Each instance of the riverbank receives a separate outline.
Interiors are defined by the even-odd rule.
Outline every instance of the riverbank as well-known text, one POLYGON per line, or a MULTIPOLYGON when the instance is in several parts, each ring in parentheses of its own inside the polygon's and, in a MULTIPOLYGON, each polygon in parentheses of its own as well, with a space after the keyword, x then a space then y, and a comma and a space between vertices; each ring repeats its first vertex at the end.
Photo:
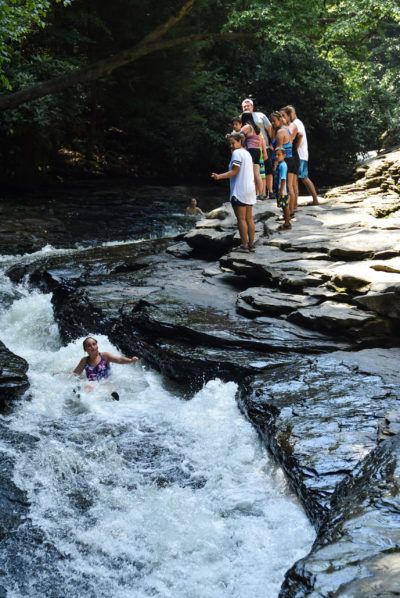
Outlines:
POLYGON ((398 367, 399 356, 400 236, 399 195, 400 153, 391 153, 374 162, 354 185, 331 191, 318 207, 300 207, 292 231, 277 232, 277 210, 271 202, 256 206, 257 246, 255 254, 240 254, 233 249, 239 243, 235 221, 228 207, 197 223, 194 229, 180 238, 84 249, 57 256, 40 255, 8 270, 8 277, 17 282, 27 277, 32 285, 53 293, 54 310, 64 343, 86 333, 102 332, 126 354, 138 353, 190 395, 215 377, 240 383, 239 402, 284 470, 319 533, 311 553, 289 571, 279 596, 394 596, 399 568, 400 525, 399 466, 400 461, 398 367))

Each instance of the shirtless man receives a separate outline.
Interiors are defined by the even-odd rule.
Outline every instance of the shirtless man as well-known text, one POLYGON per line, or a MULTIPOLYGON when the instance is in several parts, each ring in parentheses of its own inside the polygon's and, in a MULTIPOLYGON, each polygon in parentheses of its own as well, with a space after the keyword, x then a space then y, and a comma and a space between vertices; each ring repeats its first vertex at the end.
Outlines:
POLYGON ((198 207, 197 206, 197 201, 195 198, 191 198, 189 205, 186 208, 186 214, 193 215, 204 215, 203 211, 198 207))
POLYGON ((302 180, 312 197, 312 202, 308 205, 318 205, 319 203, 315 187, 313 183, 308 176, 308 158, 309 158, 307 137, 304 125, 300 119, 298 118, 294 107, 290 105, 282 109, 288 116, 293 126, 291 129, 293 139, 297 135, 298 142, 297 143, 297 150, 300 163, 299 162, 298 178, 302 180))
POLYGON ((270 121, 264 113, 260 112, 254 111, 254 102, 249 98, 247 98, 242 101, 242 112, 251 112, 255 123, 259 128, 264 138, 268 153, 268 159, 264 161, 265 165, 266 187, 269 194, 272 195, 273 191, 273 168, 271 156, 272 155, 270 146, 272 137, 272 126, 270 121))

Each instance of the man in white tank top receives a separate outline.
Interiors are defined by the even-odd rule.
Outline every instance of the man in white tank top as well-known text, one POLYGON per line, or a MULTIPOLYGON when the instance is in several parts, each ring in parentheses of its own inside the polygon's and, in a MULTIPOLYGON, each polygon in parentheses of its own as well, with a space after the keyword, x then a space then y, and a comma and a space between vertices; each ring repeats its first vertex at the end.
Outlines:
POLYGON ((299 162, 298 178, 303 181, 304 184, 312 197, 312 201, 310 205, 318 205, 319 203, 315 187, 308 175, 308 163, 309 157, 307 136, 305 128, 303 123, 297 116, 294 106, 287 106, 290 110, 290 118, 292 123, 296 128, 293 135, 298 135, 297 151, 298 153, 300 164, 299 162))

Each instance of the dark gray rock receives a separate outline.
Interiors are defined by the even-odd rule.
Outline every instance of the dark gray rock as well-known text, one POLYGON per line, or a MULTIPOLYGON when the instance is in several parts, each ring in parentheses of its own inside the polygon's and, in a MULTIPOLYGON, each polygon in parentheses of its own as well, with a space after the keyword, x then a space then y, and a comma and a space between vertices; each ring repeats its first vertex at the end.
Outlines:
MULTIPOLYGON (((221 212, 223 219, 204 219, 197 223, 196 227, 183 237, 187 244, 201 256, 217 258, 223 255, 235 246, 240 244, 240 239, 236 219, 232 208, 227 203, 221 212)), ((256 226, 256 240, 264 231, 264 227, 262 223, 276 214, 276 211, 269 206, 264 204, 256 204, 253 209, 254 219, 256 226)))
POLYGON ((232 227, 230 229, 218 230, 205 228, 201 229, 194 229, 187 234, 184 239, 187 244, 199 254, 208 256, 217 257, 222 255, 228 251, 233 247, 236 234, 236 228, 232 227))
POLYGON ((383 316, 385 316, 399 320, 400 318, 400 286, 398 292, 374 293, 369 293, 363 296, 358 296, 354 298, 354 302, 364 308, 377 313, 383 316))
MULTIPOLYGON (((302 307, 312 306, 317 304, 318 300, 310 296, 298 295, 280 292, 274 289, 270 289, 263 287, 250 287, 238 295, 238 305, 242 305, 243 301, 254 309, 257 313, 272 316, 278 316, 283 314, 287 314, 302 307)), ((242 307, 243 311, 246 308, 242 307)))
MULTIPOLYGON (((69 255, 40 260, 36 263, 10 270, 10 275, 16 280, 27 274, 31 282, 53 292, 53 305, 62 338, 67 341, 94 330, 103 331, 126 353, 137 352, 148 359, 151 364, 175 379, 197 382, 218 375, 225 378, 232 377, 236 380, 263 367, 268 367, 273 354, 277 354, 277 362, 281 363, 280 354, 327 352, 337 348, 337 342, 315 331, 308 331, 290 322, 264 317, 251 321, 237 313, 236 300, 244 281, 238 276, 220 272, 206 261, 189 258, 183 260, 165 252, 166 242, 154 242, 83 251, 74 256, 69 255), (186 357, 187 365, 182 369, 181 360, 186 357), (213 276, 206 275, 211 266, 213 276)), ((341 347, 346 348, 348 343, 342 343, 341 347)))
POLYGON ((28 367, 27 362, 22 358, 15 355, 6 348, 4 344, 0 341, 0 407, 4 407, 5 402, 19 399, 29 387, 29 383, 26 374, 28 367))
POLYGON ((331 334, 348 335, 356 339, 361 343, 367 343, 370 341, 375 343, 389 342, 396 343, 395 332, 394 326, 389 319, 381 318, 377 318, 373 312, 364 311, 352 305, 330 301, 326 301, 318 305, 299 309, 289 314, 288 317, 289 321, 318 330, 322 330, 331 334))
POLYGON ((400 436, 393 441, 387 441, 375 449, 359 463, 349 478, 343 481, 337 488, 332 500, 331 511, 321 527, 316 541, 309 555, 297 563, 287 574, 279 596, 283 598, 317 597, 370 598, 394 597, 400 594, 400 436))
POLYGON ((382 425, 395 424, 400 420, 398 386, 392 375, 398 359, 398 349, 374 350, 350 354, 338 352, 308 360, 308 370, 303 360, 298 370, 285 366, 260 374, 241 387, 239 400, 242 409, 260 432, 267 445, 285 470, 292 486, 300 497, 311 519, 317 527, 318 535, 311 552, 290 569, 281 590, 280 598, 396 596, 400 554, 400 438, 394 426, 389 440, 380 444, 382 425), (386 380, 366 372, 379 370, 382 362, 387 364, 386 380))
POLYGON ((283 467, 306 508, 311 519, 319 526, 330 509, 330 501, 338 483, 347 478, 359 462, 377 446, 379 426, 388 410, 397 410, 399 397, 397 388, 383 382, 378 376, 361 374, 354 366, 341 364, 340 353, 309 359, 307 366, 303 360, 296 374, 292 366, 283 366, 249 380, 242 388, 239 397, 242 408, 261 433, 270 449, 283 467))
POLYGON ((230 270, 240 275, 245 275, 251 283, 257 283, 269 286, 276 286, 289 291, 299 291, 305 287, 319 286, 331 278, 329 273, 331 262, 312 259, 308 260, 304 255, 298 252, 282 251, 275 246, 257 246, 255 253, 245 254, 233 251, 219 259, 221 268, 230 270))

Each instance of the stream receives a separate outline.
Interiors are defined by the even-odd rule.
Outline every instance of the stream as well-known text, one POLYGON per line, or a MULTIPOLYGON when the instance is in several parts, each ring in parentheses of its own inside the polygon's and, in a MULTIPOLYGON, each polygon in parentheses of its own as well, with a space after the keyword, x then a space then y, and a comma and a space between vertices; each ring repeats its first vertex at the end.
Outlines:
MULTIPOLYGON (((74 245, 63 249, 49 245, 35 254, 20 256, 3 256, 0 261, 0 338, 10 350, 28 360, 30 389, 25 400, 13 404, 11 411, 1 416, 1 423, 11 431, 33 438, 35 442, 20 442, 11 448, 0 440, 0 449, 15 461, 13 481, 28 496, 29 514, 8 543, 0 543, 1 581, 8 598, 64 597, 175 598, 277 598, 286 570, 308 552, 316 535, 296 498, 290 492, 282 471, 273 463, 252 425, 243 417, 235 402, 236 384, 215 379, 207 383, 189 402, 170 388, 159 374, 140 362, 135 365, 112 365, 112 383, 121 396, 118 403, 109 399, 109 388, 101 385, 91 394, 75 394, 76 381, 71 372, 83 354, 81 338, 63 347, 52 311, 51 296, 23 285, 12 284, 3 271, 12 264, 34 259, 39 255, 75 251, 74 245)), ((119 352, 105 336, 93 332, 101 351, 119 352)), ((183 228, 172 221, 162 228, 164 235, 183 228)))

